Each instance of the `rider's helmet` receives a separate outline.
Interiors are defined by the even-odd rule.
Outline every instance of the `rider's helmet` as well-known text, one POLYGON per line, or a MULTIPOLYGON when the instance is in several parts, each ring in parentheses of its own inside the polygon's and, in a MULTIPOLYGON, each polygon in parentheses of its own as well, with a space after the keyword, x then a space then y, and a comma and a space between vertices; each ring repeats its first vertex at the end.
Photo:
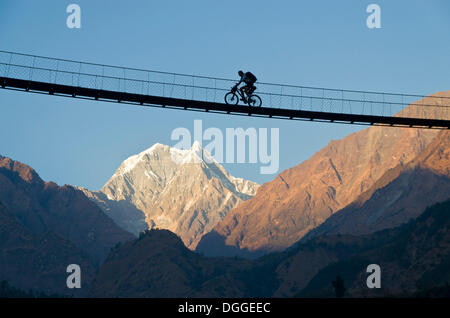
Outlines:
POLYGON ((244 74, 245 73, 241 70, 240 71, 239 69, 238 74, 241 78, 244 74))

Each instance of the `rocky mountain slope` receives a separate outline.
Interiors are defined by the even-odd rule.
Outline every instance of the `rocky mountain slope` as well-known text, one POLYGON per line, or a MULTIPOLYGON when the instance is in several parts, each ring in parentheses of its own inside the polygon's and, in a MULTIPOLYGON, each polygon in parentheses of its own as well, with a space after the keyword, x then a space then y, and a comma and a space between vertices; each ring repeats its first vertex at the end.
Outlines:
POLYGON ((150 148, 125 160, 111 178, 99 192, 83 191, 122 227, 137 235, 147 228, 156 228, 167 229, 179 235, 188 248, 194 249, 203 235, 208 232, 220 221, 224 218, 228 211, 256 194, 258 187, 256 183, 232 176, 203 149, 198 142, 194 142, 190 150, 181 150, 160 144, 156 144, 150 148))
POLYGON ((401 297, 417 295, 439 287, 446 286, 450 283, 450 273, 448 269, 450 265, 450 201, 445 201, 429 208, 416 219, 398 228, 377 232, 365 237, 370 239, 370 247, 350 257, 342 259, 323 268, 318 273, 297 296, 320 297, 334 297, 330 282, 338 274, 343 278, 347 297, 379 297, 394 296, 401 297), (366 285, 366 268, 368 264, 378 264, 381 268, 381 288, 369 290, 366 285))
POLYGON ((235 258, 206 258, 188 250, 177 236, 165 230, 153 230, 144 234, 138 239, 115 248, 98 271, 90 292, 90 296, 97 297, 281 297, 308 296, 333 297, 334 293, 331 283, 338 274, 342 276, 347 290, 346 296, 365 297, 394 296, 409 296, 419 291, 450 283, 448 269, 450 254, 450 200, 430 208, 418 218, 400 227, 361 236, 339 235, 321 236, 299 244, 282 253, 273 253, 253 261, 235 258), (365 284, 367 276, 366 269, 369 264, 379 264, 382 269, 382 288, 369 290, 365 284))
MULTIPOLYGON (((371 188, 379 178, 389 170, 407 164, 426 148, 438 133, 437 131, 399 128, 372 127, 353 134, 337 141, 332 141, 309 159, 297 166, 282 172, 272 181, 262 185, 256 195, 228 213, 224 220, 217 224, 211 232, 203 237, 196 250, 208 255, 248 255, 253 253, 259 255, 263 252, 281 250, 301 239, 304 235, 321 224, 334 213, 345 207, 371 188)), ((410 116, 421 115, 419 105, 437 103, 434 99, 428 97, 411 105, 402 113, 410 116)), ((424 116, 430 116, 437 111, 442 111, 442 107, 429 107, 424 116)), ((441 92, 433 96, 450 96, 450 92, 441 92)))
POLYGON ((145 220, 145 214, 131 203, 125 199, 119 200, 109 199, 106 194, 100 191, 93 192, 81 187, 74 187, 83 192, 89 199, 97 204, 103 211, 107 215, 118 225, 123 229, 137 236, 143 231, 148 229, 148 226, 145 220))
POLYGON ((374 185, 371 189, 364 193, 354 202, 332 216, 321 225, 306 235, 303 239, 308 239, 315 236, 333 234, 352 234, 361 235, 400 225, 407 222, 412 218, 416 218, 426 207, 450 198, 450 133, 443 130, 426 149, 407 165, 397 167, 387 171, 374 185))
POLYGON ((187 249, 179 237, 168 230, 153 230, 141 233, 140 238, 134 241, 124 244, 113 250, 98 272, 91 289, 90 296, 95 297, 193 297, 204 290, 209 296, 222 292, 226 294, 243 295, 242 284, 231 276, 228 272, 233 272, 232 268, 244 268, 250 265, 249 261, 236 259, 207 259, 187 249), (210 289, 205 285, 212 277, 217 277, 218 284, 209 284, 210 289))
POLYGON ((102 211, 97 205, 92 202, 81 192, 70 186, 59 186, 51 182, 44 182, 32 168, 19 162, 0 156, 0 200, 9 213, 13 215, 16 222, 28 231, 38 236, 51 232, 74 244, 77 248, 85 252, 97 264, 102 261, 117 242, 131 240, 133 236, 119 227, 108 217, 102 211))
POLYGON ((68 295, 81 296, 88 287, 95 273, 94 264, 87 254, 82 251, 71 242, 53 232, 43 232, 38 234, 24 227, 16 218, 14 214, 7 210, 0 201, 0 281, 5 280, 13 286, 27 291, 31 289, 48 294, 68 295), (79 264, 82 270, 82 290, 68 289, 66 285, 66 267, 70 264, 79 264))

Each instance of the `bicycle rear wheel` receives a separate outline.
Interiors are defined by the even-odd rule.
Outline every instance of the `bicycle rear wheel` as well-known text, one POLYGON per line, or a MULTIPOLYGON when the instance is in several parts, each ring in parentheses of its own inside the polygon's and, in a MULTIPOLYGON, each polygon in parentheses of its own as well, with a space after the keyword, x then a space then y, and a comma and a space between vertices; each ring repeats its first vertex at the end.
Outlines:
POLYGON ((251 106, 256 107, 260 107, 262 105, 262 101, 260 97, 257 95, 251 95, 248 99, 248 105, 251 106))
POLYGON ((239 97, 235 93, 231 92, 228 92, 225 96, 225 103, 228 104, 233 105, 237 105, 239 101, 239 97))

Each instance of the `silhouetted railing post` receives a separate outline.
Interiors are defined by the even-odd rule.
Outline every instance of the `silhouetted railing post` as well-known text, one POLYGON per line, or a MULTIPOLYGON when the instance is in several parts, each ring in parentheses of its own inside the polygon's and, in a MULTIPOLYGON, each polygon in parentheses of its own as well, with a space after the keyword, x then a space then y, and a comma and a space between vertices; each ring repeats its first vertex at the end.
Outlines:
POLYGON ((194 100, 194 93, 195 81, 195 77, 196 76, 192 75, 192 98, 190 99, 194 100))
POLYGON ((81 61, 79 64, 78 78, 77 85, 79 88, 80 84, 80 77, 82 65, 81 61))
POLYGON ((365 108, 365 102, 366 96, 364 91, 363 96, 363 101, 362 114, 364 114, 365 108))
POLYGON ((104 70, 105 66, 103 64, 102 67, 102 74, 101 79, 102 77, 101 84, 101 88, 103 91, 104 87, 104 70))
MULTIPOLYGON (((54 78, 52 82, 55 84, 57 83, 57 78, 59 67, 59 60, 57 60, 56 63, 56 67, 55 74, 54 78)), ((51 78, 51 73, 53 72, 50 72, 50 76, 51 78)))
POLYGON ((147 71, 147 81, 148 79, 147 84, 147 95, 150 95, 150 72, 147 71))
POLYGON ((126 77, 125 68, 119 68, 121 69, 123 74, 122 81, 122 87, 121 91, 123 92, 127 92, 127 87, 126 83, 127 79, 126 77))
POLYGON ((33 63, 31 69, 30 67, 29 80, 32 80, 33 76, 33 72, 35 65, 35 61, 36 57, 33 57, 33 63))
POLYGON ((10 53, 10 57, 7 67, 6 71, 6 75, 4 76, 8 77, 9 75, 9 73, 11 65, 13 54, 14 53, 10 53))

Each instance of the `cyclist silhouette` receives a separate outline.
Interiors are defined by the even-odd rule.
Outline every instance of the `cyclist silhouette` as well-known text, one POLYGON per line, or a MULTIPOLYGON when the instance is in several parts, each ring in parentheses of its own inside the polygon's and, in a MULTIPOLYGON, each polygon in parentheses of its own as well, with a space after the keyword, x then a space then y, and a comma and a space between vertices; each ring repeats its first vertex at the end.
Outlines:
POLYGON ((240 88, 241 94, 243 98, 242 99, 246 104, 247 102, 245 96, 250 97, 253 92, 254 92, 256 88, 254 84, 257 80, 256 76, 250 72, 245 72, 245 74, 242 70, 238 70, 238 74, 240 77, 240 81, 235 85, 236 89, 241 83, 245 83, 245 85, 240 88))

